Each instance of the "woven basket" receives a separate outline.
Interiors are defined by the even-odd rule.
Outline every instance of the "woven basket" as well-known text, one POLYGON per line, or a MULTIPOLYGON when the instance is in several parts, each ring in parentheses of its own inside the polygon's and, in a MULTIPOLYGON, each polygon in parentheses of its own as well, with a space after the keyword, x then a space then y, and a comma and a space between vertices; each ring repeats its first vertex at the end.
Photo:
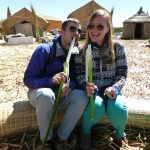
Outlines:
MULTIPOLYGON (((11 103, 13 102, 7 103, 1 103, 0 106, 0 136, 10 135, 13 134, 21 132, 23 132, 29 127, 34 130, 38 129, 36 117, 35 110, 30 104, 28 101, 17 101, 19 102, 11 103)), ((150 129, 150 101, 145 101, 137 100, 129 99, 131 100, 127 100, 127 105, 129 109, 128 125, 141 128, 150 129)), ((54 123, 57 124, 59 124, 62 119, 63 115, 63 112, 58 112, 54 123)), ((107 124, 109 123, 107 118, 105 116, 102 121, 99 123, 103 124, 107 124)))

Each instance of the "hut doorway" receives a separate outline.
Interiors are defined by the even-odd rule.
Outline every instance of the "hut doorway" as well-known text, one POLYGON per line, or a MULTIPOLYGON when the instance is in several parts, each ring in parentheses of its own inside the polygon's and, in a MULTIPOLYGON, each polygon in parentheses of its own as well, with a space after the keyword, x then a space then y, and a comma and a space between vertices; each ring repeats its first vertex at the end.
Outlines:
POLYGON ((15 25, 16 34, 19 33, 21 33, 25 35, 26 36, 33 36, 32 24, 27 22, 22 22, 20 23, 15 25))
POLYGON ((141 39, 143 36, 143 24, 141 23, 136 23, 135 26, 135 30, 134 35, 135 39, 141 39))

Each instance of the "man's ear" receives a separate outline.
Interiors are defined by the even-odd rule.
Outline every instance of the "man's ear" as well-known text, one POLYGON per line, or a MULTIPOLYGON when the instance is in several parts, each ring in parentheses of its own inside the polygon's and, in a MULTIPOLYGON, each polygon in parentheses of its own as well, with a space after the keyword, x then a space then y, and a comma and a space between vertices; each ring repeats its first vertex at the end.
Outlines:
POLYGON ((61 32, 60 30, 60 35, 63 36, 64 34, 64 30, 62 30, 61 32))

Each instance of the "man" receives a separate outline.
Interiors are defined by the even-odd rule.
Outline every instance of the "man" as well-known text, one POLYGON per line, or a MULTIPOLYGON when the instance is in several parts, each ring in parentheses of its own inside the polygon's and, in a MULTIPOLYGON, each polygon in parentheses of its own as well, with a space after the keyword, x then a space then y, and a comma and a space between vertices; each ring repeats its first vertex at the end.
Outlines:
MULTIPOLYGON (((88 102, 86 98, 80 99, 77 97, 81 96, 86 97, 86 94, 80 90, 75 90, 77 87, 77 85, 74 79, 75 79, 73 60, 73 53, 70 62, 70 69, 69 74, 70 80, 69 84, 66 83, 67 75, 62 71, 64 70, 63 65, 65 61, 73 38, 75 37, 76 39, 75 45, 78 46, 78 41, 80 37, 81 31, 81 26, 78 20, 70 18, 65 21, 62 24, 61 32, 59 37, 54 38, 53 43, 53 49, 48 43, 40 46, 35 50, 32 56, 24 75, 24 81, 25 85, 29 88, 28 96, 31 103, 36 109, 37 120, 39 125, 40 135, 41 141, 43 141, 45 137, 52 111, 52 108, 55 102, 56 97, 58 90, 60 81, 64 80, 65 84, 63 86, 60 105, 58 109, 64 109, 65 113, 62 121, 57 131, 57 143, 58 141, 57 147, 66 147, 62 144, 65 143, 69 137, 76 124, 80 118, 88 102), (53 61, 52 59, 52 55, 54 55, 53 61), (55 55, 53 54, 55 49, 55 55)), ((52 129, 49 133, 47 140, 47 143, 49 143, 49 147, 53 148, 52 143, 53 131, 52 129)))

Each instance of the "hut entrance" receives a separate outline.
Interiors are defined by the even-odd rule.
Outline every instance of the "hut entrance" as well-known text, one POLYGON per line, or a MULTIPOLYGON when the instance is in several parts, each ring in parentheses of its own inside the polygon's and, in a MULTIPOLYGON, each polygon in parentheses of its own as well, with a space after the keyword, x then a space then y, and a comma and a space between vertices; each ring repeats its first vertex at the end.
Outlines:
POLYGON ((27 36, 33 36, 32 24, 27 22, 22 22, 20 23, 15 25, 16 34, 17 33, 21 33, 27 36))
POLYGON ((136 23, 135 26, 135 31, 134 35, 135 39, 141 39, 143 35, 143 24, 141 23, 136 23))

